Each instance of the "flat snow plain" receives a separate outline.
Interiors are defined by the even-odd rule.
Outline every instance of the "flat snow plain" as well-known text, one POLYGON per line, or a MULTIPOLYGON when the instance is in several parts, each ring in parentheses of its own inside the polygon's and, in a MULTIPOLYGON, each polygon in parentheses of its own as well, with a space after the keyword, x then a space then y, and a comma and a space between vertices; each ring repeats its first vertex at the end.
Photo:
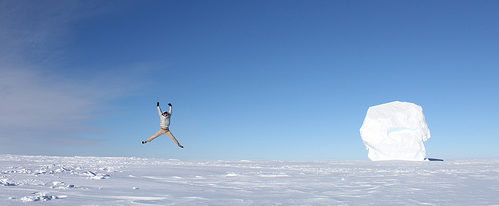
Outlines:
POLYGON ((0 155, 0 205, 177 205, 499 205, 499 160, 473 160, 434 162, 416 162, 394 161, 375 162, 367 161, 322 161, 302 162, 280 161, 189 161, 132 158, 120 157, 68 157, 0 155))

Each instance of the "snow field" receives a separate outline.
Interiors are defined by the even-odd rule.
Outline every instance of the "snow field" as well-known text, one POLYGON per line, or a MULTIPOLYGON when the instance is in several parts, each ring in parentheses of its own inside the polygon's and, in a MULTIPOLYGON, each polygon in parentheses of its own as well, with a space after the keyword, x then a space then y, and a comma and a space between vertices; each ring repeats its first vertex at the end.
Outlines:
POLYGON ((394 161, 324 161, 302 162, 275 161, 189 161, 112 157, 63 157, 0 155, 0 205, 11 205, 30 204, 37 205, 41 202, 45 205, 176 205, 499 205, 499 160, 477 160, 432 162, 428 161, 416 162, 394 161))

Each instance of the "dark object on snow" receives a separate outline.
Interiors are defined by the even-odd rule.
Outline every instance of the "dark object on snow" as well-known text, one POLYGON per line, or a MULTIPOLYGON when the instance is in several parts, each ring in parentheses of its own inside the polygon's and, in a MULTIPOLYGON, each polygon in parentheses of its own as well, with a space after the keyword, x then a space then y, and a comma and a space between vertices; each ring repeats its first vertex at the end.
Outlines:
POLYGON ((431 161, 445 161, 443 159, 431 158, 426 158, 426 160, 431 161))

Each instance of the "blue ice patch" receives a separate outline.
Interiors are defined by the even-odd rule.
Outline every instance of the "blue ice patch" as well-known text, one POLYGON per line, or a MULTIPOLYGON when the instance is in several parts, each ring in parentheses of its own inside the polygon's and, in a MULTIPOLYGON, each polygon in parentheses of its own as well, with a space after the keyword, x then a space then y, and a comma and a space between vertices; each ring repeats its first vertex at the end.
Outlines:
POLYGON ((389 135, 392 133, 396 132, 409 131, 414 131, 414 129, 407 128, 403 127, 399 128, 390 129, 388 132, 388 136, 389 135))

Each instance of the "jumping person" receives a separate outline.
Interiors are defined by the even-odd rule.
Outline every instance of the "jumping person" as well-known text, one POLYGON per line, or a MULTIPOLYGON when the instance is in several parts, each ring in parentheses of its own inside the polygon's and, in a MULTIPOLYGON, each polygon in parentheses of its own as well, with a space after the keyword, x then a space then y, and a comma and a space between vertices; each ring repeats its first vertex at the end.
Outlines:
POLYGON ((157 103, 157 107, 160 118, 160 122, 161 128, 158 132, 145 141, 142 141, 142 144, 144 144, 148 142, 150 142, 159 136, 165 134, 169 136, 180 148, 184 148, 177 140, 170 131, 169 128, 170 123, 170 119, 172 112, 172 104, 170 103, 168 103, 169 107, 169 111, 167 112, 162 112, 158 101, 157 103))

